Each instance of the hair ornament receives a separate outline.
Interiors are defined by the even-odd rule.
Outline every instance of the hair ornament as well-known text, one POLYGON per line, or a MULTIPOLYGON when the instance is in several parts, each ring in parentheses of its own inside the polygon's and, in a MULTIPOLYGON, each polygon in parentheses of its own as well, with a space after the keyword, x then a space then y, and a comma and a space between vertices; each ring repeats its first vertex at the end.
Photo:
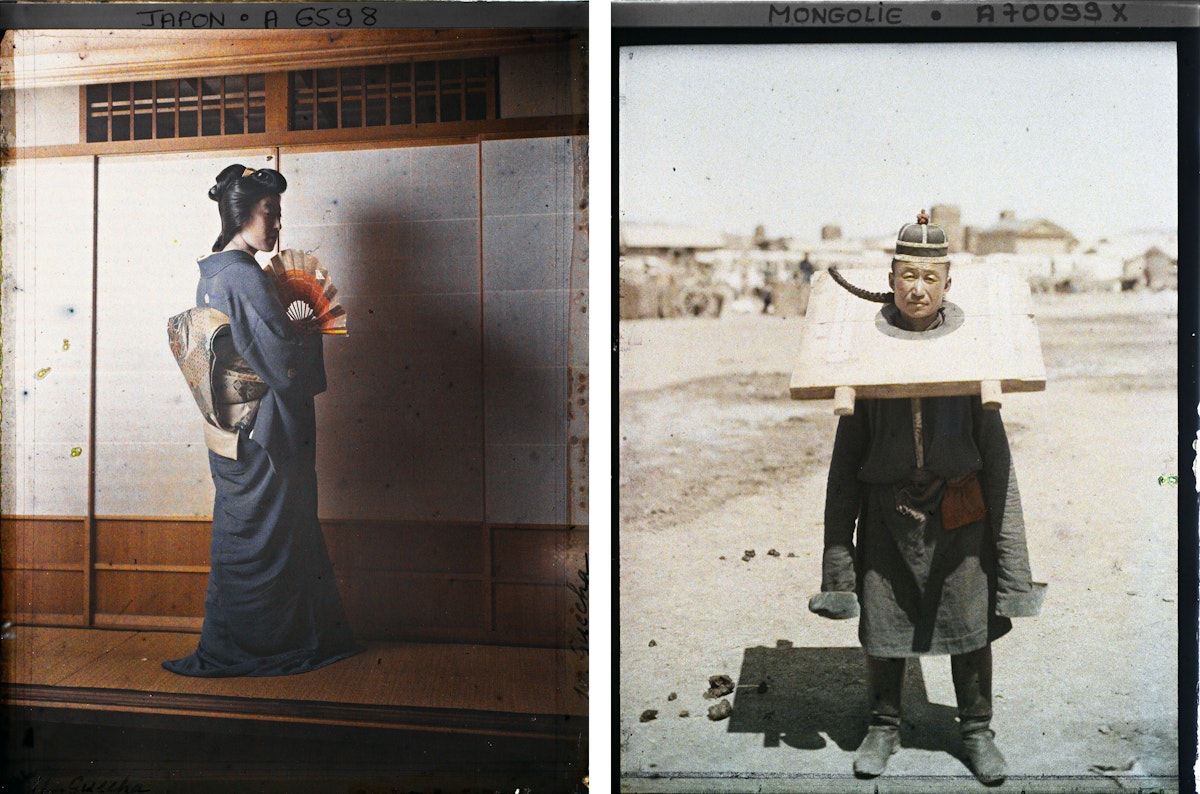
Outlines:
POLYGON ((224 194, 240 182, 239 191, 248 188, 254 192, 266 192, 282 194, 287 186, 286 180, 278 171, 266 168, 256 169, 239 164, 234 164, 223 169, 216 179, 216 183, 208 191, 209 198, 219 202, 224 194))

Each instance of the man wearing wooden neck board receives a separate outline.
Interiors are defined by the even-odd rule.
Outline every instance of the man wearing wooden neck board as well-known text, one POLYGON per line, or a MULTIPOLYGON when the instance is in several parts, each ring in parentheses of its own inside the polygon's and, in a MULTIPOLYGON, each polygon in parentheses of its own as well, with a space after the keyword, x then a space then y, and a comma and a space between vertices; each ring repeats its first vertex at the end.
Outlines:
MULTIPOLYGON (((1007 774, 1006 762, 992 740, 992 642, 1011 630, 1011 618, 1038 614, 1046 586, 1032 582, 1019 494, 1005 430, 998 411, 984 410, 979 395, 857 400, 853 413, 839 420, 827 485, 821 593, 810 599, 809 610, 826 617, 847 618, 860 613, 859 637, 866 652, 870 718, 868 732, 856 754, 853 770, 861 777, 879 776, 899 745, 901 690, 907 657, 950 654, 965 759, 976 777, 986 785, 1000 784, 1007 774)), ((920 357, 923 335, 948 332, 946 294, 950 287, 948 247, 944 229, 929 224, 923 210, 916 223, 901 227, 889 279, 893 296, 872 295, 870 299, 889 301, 881 311, 888 324, 913 345, 911 355, 920 357)))

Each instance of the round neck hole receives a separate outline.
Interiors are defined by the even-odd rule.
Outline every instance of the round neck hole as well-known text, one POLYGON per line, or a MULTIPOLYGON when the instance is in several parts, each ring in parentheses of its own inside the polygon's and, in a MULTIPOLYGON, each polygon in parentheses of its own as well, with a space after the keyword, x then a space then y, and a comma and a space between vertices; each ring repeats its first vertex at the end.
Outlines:
POLYGON ((894 325, 893 322, 899 314, 899 310, 894 303, 885 304, 876 314, 875 323, 877 329, 884 334, 894 338, 910 340, 930 340, 942 337, 952 333, 963 325, 965 316, 961 308, 949 301, 944 301, 943 306, 944 321, 940 326, 934 329, 920 332, 907 330, 894 325))

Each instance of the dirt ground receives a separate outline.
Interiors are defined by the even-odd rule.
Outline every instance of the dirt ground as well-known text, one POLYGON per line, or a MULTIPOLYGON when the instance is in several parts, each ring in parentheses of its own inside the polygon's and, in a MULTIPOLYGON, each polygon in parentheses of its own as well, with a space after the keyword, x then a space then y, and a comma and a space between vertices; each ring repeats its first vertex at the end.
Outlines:
MULTIPOLYGON (((787 386, 801 320, 731 313, 722 319, 623 321, 619 327, 619 483, 620 759, 623 789, 631 791, 982 791, 960 760, 948 657, 926 657, 909 665, 901 750, 876 781, 855 780, 850 762, 866 726, 863 665, 856 620, 830 621, 807 612, 807 598, 819 590, 824 485, 836 422, 830 401, 789 401, 787 386), (733 677, 732 717, 709 721, 708 678, 719 673, 733 677)), ((1177 791, 1177 488, 1159 478, 1178 472, 1176 378, 1176 292, 1035 297, 1048 381, 1046 392, 1006 396, 1003 410, 1023 499, 1034 578, 1051 585, 1040 617, 1016 620, 1013 632, 995 644, 994 727, 1011 772, 1003 791, 1177 791)))

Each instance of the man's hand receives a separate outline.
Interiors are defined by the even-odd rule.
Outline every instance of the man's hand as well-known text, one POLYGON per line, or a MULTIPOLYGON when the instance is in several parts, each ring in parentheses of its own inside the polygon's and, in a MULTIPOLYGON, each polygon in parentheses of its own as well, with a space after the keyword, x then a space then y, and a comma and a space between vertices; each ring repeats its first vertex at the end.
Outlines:
POLYGON ((829 591, 819 593, 811 597, 808 606, 810 611, 820 616, 832 619, 846 619, 857 617, 859 613, 859 604, 855 593, 846 591, 829 591))

